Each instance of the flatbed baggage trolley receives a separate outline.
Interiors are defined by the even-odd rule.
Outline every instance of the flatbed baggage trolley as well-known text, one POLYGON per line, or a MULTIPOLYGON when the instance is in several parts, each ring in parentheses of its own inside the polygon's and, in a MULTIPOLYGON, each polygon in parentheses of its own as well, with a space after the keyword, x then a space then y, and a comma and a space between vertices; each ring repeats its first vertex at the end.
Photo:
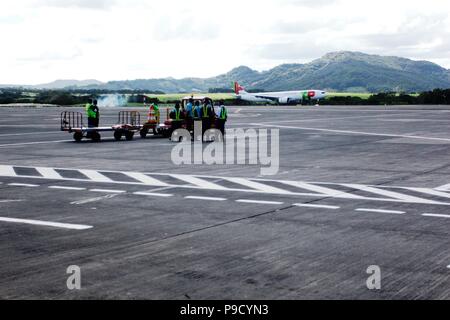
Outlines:
POLYGON ((116 141, 121 140, 123 135, 129 141, 133 139, 135 133, 140 131, 142 127, 140 123, 140 115, 138 111, 123 111, 119 112, 117 124, 112 126, 98 127, 85 127, 83 120, 83 116, 81 112, 65 111, 61 113, 61 131, 73 133, 73 137, 76 142, 80 142, 83 138, 90 139, 95 142, 101 141, 101 136, 100 132, 114 132, 114 137, 116 141))

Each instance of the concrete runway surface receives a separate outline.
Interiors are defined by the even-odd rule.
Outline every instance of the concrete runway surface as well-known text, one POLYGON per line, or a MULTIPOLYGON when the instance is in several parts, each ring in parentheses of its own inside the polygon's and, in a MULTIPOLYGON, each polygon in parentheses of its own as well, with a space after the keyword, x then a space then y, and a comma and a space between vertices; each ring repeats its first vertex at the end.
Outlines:
MULTIPOLYGON (((280 171, 275 176, 261 176, 259 165, 173 165, 170 155, 175 144, 166 139, 153 137, 115 142, 111 133, 104 133, 102 143, 84 142, 74 143, 70 134, 59 131, 59 115, 63 108, 0 108, 0 298, 7 299, 450 299, 450 108, 442 106, 322 106, 316 107, 255 106, 229 108, 228 128, 280 129, 280 171), (81 290, 68 290, 66 269, 73 264, 81 268, 81 290), (368 267, 373 265, 381 267, 381 290, 369 290, 366 285, 368 267)), ((101 109, 103 125, 115 123, 119 108, 101 109)))

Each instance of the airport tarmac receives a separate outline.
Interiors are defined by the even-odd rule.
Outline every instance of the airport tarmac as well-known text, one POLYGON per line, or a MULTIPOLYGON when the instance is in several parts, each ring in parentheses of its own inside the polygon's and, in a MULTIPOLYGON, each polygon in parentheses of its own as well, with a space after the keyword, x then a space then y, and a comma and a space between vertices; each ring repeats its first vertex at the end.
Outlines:
MULTIPOLYGON (((116 142, 110 133, 103 133, 101 143, 86 141, 75 143, 69 134, 59 131, 61 108, 0 108, 0 298, 5 299, 450 299, 450 106, 239 106, 229 108, 229 128, 279 129, 280 171, 274 176, 261 176, 260 165, 174 165, 170 154, 176 144, 164 138, 152 137, 116 142), (81 290, 67 290, 67 268, 73 264, 81 268, 81 290), (369 290, 366 284, 369 266, 379 266, 381 270, 381 290, 369 290)), ((118 108, 101 109, 103 125, 116 123, 118 108)))

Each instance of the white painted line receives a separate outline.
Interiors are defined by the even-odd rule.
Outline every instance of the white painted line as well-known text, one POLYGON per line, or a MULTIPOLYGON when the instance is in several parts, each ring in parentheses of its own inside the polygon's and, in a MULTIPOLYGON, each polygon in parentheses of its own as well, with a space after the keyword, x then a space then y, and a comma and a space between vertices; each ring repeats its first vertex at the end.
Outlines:
POLYGON ((322 194, 325 196, 332 197, 340 198, 355 199, 364 199, 364 197, 356 195, 351 194, 344 191, 337 190, 321 186, 315 185, 309 183, 292 181, 280 181, 284 184, 304 189, 322 194))
POLYGON ((74 140, 57 140, 55 141, 46 141, 32 142, 22 143, 4 144, 0 144, 0 148, 10 147, 15 146, 25 146, 29 145, 46 144, 59 143, 66 142, 70 142, 74 140))
POLYGON ((175 178, 194 185, 201 188, 213 190, 225 190, 229 189, 209 181, 193 176, 176 174, 169 175, 175 178))
POLYGON ((355 211, 362 212, 366 212, 381 213, 396 214, 401 215, 406 213, 403 211, 389 210, 377 209, 373 209, 360 208, 355 210, 355 211))
POLYGON ((82 191, 87 189, 85 188, 72 187, 58 186, 50 186, 47 188, 52 189, 67 190, 78 191, 82 191))
POLYGON ((1 137, 6 136, 15 136, 32 135, 49 134, 61 134, 61 131, 51 131, 41 132, 37 131, 35 132, 20 133, 8 134, 0 134, 1 137))
POLYGON ((439 197, 450 198, 450 193, 448 193, 440 191, 434 189, 426 188, 407 188, 407 190, 411 190, 419 192, 424 193, 431 195, 437 196, 439 197))
POLYGON ((106 193, 110 193, 119 194, 126 193, 126 191, 122 190, 103 189, 90 189, 89 191, 93 192, 106 193))
POLYGON ((104 200, 109 199, 111 199, 119 195, 117 194, 107 194, 107 195, 99 197, 82 200, 72 202, 69 204, 76 205, 80 205, 95 202, 104 200))
POLYGON ((121 172, 124 174, 143 183, 144 184, 154 186, 158 186, 163 187, 168 186, 168 184, 162 181, 161 181, 149 176, 142 173, 136 172, 121 172))
POLYGON ((22 202, 25 200, 0 200, 0 203, 7 203, 18 202, 22 202))
POLYGON ((442 214, 438 214, 424 213, 426 214, 422 214, 422 216, 429 217, 433 217, 446 218, 450 218, 450 215, 442 214))
POLYGON ((39 185, 31 184, 14 183, 13 183, 8 184, 9 186, 20 187, 39 187, 39 185))
POLYGON ((419 136, 404 135, 390 134, 375 133, 367 132, 356 131, 344 130, 337 130, 320 128, 304 127, 286 126, 271 124, 273 125, 268 125, 260 123, 252 123, 251 125, 266 127, 284 128, 289 129, 305 130, 318 131, 338 133, 352 134, 361 135, 375 136, 390 137, 395 137, 427 140, 446 141, 450 142, 450 139, 446 138, 429 137, 419 136))
POLYGON ((343 185, 351 188, 358 189, 363 191, 380 195, 385 196, 389 198, 393 198, 399 200, 403 202, 412 203, 423 203, 432 204, 437 202, 435 201, 434 201, 404 194, 396 192, 368 186, 357 184, 343 184, 343 185))
POLYGON ((0 175, 3 176, 13 177, 17 176, 13 168, 13 166, 5 165, 0 165, 0 175))
POLYGON ((236 200, 236 202, 243 203, 261 204, 267 204, 278 205, 282 205, 283 203, 284 202, 267 201, 254 200, 244 199, 239 199, 241 200, 236 200))
POLYGON ((63 178, 55 169, 51 168, 39 167, 34 168, 44 177, 42 178, 51 179, 63 179, 63 178))
POLYGON ((95 170, 77 170, 87 177, 92 181, 99 182, 107 182, 109 183, 114 181, 105 176, 99 172, 95 170))
POLYGON ((440 191, 450 191, 450 184, 446 184, 446 185, 441 186, 435 189, 435 190, 440 191))
POLYGON ((165 194, 159 193, 143 192, 135 192, 132 194, 137 195, 146 196, 163 197, 171 197, 174 195, 172 194, 165 194))
POLYGON ((291 194, 291 192, 265 184, 243 178, 224 178, 227 180, 231 182, 245 186, 250 188, 255 189, 255 191, 270 193, 281 194, 291 194))
POLYGON ((209 197, 193 196, 186 196, 185 199, 199 200, 216 201, 224 201, 228 200, 225 198, 213 197, 209 197))
POLYGON ((44 221, 35 220, 21 219, 8 218, 4 217, 0 217, 0 221, 4 222, 17 223, 35 225, 52 227, 76 230, 85 230, 93 228, 93 226, 74 224, 61 223, 44 221))
POLYGON ((309 204, 295 203, 297 204, 293 204, 294 206, 301 207, 316 208, 331 209, 336 210, 341 208, 338 206, 323 205, 309 204))

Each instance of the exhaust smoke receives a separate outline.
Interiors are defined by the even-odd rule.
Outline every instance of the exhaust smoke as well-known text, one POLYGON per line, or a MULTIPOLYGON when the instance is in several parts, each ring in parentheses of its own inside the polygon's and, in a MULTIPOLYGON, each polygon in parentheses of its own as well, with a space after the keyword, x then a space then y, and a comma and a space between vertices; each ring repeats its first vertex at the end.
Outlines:
POLYGON ((128 103, 128 99, 125 95, 115 94, 105 94, 107 95, 103 95, 98 98, 98 106, 101 107, 119 107, 126 106, 128 103))

